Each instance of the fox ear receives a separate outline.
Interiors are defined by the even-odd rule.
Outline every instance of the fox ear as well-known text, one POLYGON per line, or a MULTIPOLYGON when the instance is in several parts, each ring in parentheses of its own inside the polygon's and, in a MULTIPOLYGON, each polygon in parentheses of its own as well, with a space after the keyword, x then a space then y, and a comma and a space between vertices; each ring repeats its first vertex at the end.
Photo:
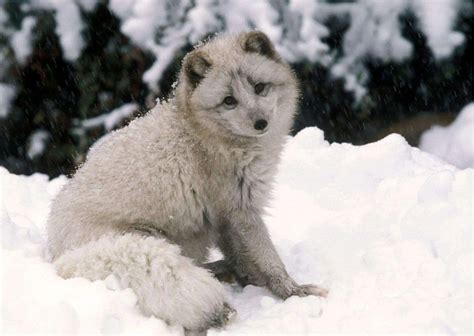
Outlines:
POLYGON ((204 52, 199 50, 191 51, 184 59, 183 64, 184 73, 186 77, 194 90, 201 81, 205 76, 206 72, 210 69, 211 65, 208 56, 204 52))
POLYGON ((273 45, 269 38, 262 32, 258 31, 252 31, 243 35, 241 44, 244 51, 248 52, 257 53, 272 59, 277 59, 277 55, 273 45))

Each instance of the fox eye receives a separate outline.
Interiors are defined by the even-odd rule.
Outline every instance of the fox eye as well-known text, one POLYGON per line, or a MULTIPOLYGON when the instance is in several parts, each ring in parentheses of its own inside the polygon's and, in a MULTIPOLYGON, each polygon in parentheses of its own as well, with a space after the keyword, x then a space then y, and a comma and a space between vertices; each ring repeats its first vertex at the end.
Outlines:
POLYGON ((224 98, 223 103, 229 107, 233 107, 233 106, 237 105, 237 100, 232 96, 228 96, 224 98))
POLYGON ((257 83, 254 87, 254 89, 256 94, 260 94, 264 91, 265 87, 265 84, 263 83, 257 83))

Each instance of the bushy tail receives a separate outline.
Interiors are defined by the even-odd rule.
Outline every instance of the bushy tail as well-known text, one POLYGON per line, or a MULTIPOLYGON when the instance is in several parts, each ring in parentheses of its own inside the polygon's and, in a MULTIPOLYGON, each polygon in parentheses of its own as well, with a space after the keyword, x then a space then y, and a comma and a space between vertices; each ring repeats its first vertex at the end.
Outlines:
POLYGON ((137 295, 139 304, 143 312, 148 315, 153 315, 170 323, 181 325, 189 330, 204 330, 211 326, 215 326, 225 322, 232 310, 225 304, 225 292, 223 287, 208 271, 193 264, 192 260, 181 255, 178 247, 164 240, 132 233, 120 235, 108 235, 66 253, 54 261, 57 272, 64 278, 83 277, 93 280, 104 279, 111 274, 115 274, 119 278, 122 285, 132 288, 137 295))

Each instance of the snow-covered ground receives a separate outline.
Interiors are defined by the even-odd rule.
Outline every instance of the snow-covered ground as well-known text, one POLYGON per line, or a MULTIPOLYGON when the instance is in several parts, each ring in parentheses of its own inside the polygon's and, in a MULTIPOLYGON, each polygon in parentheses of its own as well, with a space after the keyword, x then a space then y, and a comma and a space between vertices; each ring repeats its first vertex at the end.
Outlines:
POLYGON ((469 167, 474 168, 474 103, 471 103, 462 109, 454 122, 448 126, 444 127, 440 126, 434 126, 422 134, 419 147, 424 151, 431 153, 460 168, 465 168, 469 167))
MULTIPOLYGON (((461 170, 408 145, 399 135, 391 135, 379 142, 358 147, 347 144, 329 144, 324 141, 322 132, 315 128, 307 128, 289 141, 284 154, 269 215, 266 219, 274 241, 291 274, 298 282, 322 284, 331 291, 327 299, 313 297, 279 300, 264 289, 249 286, 244 289, 227 286, 230 302, 238 311, 237 319, 224 330, 211 330, 210 334, 273 333, 277 334, 338 333, 420 333, 457 335, 472 333, 473 299, 472 276, 473 240, 473 169, 461 170)), ((49 182, 44 175, 15 176, 0 167, 0 223, 2 231, 2 317, 3 333, 107 334, 112 333, 157 335, 165 333, 180 334, 181 328, 168 326, 160 320, 142 316, 136 305, 136 298, 130 289, 121 290, 113 277, 92 283, 84 279, 63 280, 56 275, 52 266, 43 259, 44 228, 50 202, 67 179, 61 178, 49 182)))

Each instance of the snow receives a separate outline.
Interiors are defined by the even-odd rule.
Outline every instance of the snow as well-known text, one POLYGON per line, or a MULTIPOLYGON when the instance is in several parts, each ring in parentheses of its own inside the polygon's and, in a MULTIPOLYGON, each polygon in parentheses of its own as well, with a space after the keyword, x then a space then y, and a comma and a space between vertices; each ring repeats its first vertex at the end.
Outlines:
POLYGON ((11 40, 11 45, 15 54, 16 58, 20 64, 24 64, 32 51, 32 30, 36 24, 36 19, 33 17, 25 17, 22 22, 21 29, 13 34, 12 33, 11 40))
POLYGON ((16 90, 14 85, 9 84, 0 82, 0 119, 5 118, 6 118, 10 111, 10 108, 12 103, 16 96, 16 90))
POLYGON ((87 10, 85 11, 90 11, 94 10, 98 2, 98 0, 76 0, 76 3, 78 3, 82 9, 87 10))
MULTIPOLYGON (((264 289, 251 286, 242 289, 227 285, 230 303, 239 311, 236 319, 222 331, 211 330, 210 334, 228 334, 263 333, 268 334, 383 333, 472 334, 473 299, 472 295, 473 221, 473 169, 459 169, 415 148, 410 147, 401 136, 393 134, 378 142, 359 147, 348 144, 328 144, 318 128, 306 128, 288 141, 283 154, 272 203, 266 220, 274 242, 290 273, 298 282, 322 284, 330 290, 329 298, 308 297, 279 300, 264 289)), ((47 176, 36 174, 30 177, 12 175, 0 167, 0 222, 2 233, 3 286, 2 315, 4 333, 40 333, 81 334, 119 333, 134 335, 181 334, 181 328, 168 326, 159 320, 141 315, 136 305, 136 298, 130 289, 120 290, 113 275, 104 281, 90 282, 82 278, 63 280, 54 273, 52 266, 43 259, 45 223, 51 200, 66 181, 65 176, 48 182, 47 176)))
POLYGON ((323 5, 318 15, 320 19, 332 14, 338 16, 347 15, 351 16, 351 24, 343 39, 344 56, 335 61, 331 68, 332 74, 336 77, 343 77, 346 82, 346 90, 353 92, 358 101, 367 93, 364 84, 367 77, 367 72, 362 61, 368 56, 386 62, 392 60, 396 62, 401 62, 412 56, 413 46, 402 34, 400 23, 400 16, 410 9, 420 22, 420 29, 427 38, 428 45, 437 59, 442 59, 450 56, 456 47, 464 43, 464 35, 452 29, 460 6, 460 0, 394 0, 390 1, 370 0, 359 0, 358 3, 348 4, 323 5))
POLYGON ((2 32, 5 28, 3 26, 8 20, 8 15, 4 9, 2 8, 4 7, 0 7, 0 27, 2 30, 2 32))
POLYGON ((80 55, 85 44, 82 34, 84 27, 81 17, 80 8, 87 10, 93 10, 98 0, 81 0, 77 1, 65 0, 37 0, 31 4, 36 8, 46 9, 54 11, 56 24, 55 32, 59 38, 65 59, 69 61, 75 61, 80 55))
MULTIPOLYGON (((335 76, 346 80, 346 90, 354 93, 356 100, 360 101, 367 92, 365 85, 369 74, 363 63, 367 58, 400 62, 410 57, 413 52, 413 45, 401 34, 400 17, 409 10, 415 15, 433 53, 438 60, 449 57, 458 46, 465 42, 465 35, 454 30, 454 25, 461 7, 461 0, 394 0, 390 1, 368 0, 329 3, 322 0, 293 0, 289 1, 255 0, 230 1, 226 0, 185 0, 173 1, 151 0, 110 0, 106 4, 111 12, 120 19, 120 30, 135 44, 155 57, 154 63, 143 75, 143 80, 154 93, 159 91, 158 83, 166 70, 186 46, 193 45, 216 33, 235 33, 257 29, 268 35, 283 58, 291 63, 306 61, 323 65, 335 76), (342 53, 331 50, 325 40, 329 33, 326 23, 330 16, 350 19, 349 29, 344 33, 342 53)), ((31 8, 54 11, 56 26, 55 31, 59 39, 65 59, 73 62, 77 60, 85 46, 83 35, 85 26, 80 11, 93 11, 99 0, 31 0, 31 8)), ((14 34, 11 43, 20 64, 32 52, 31 40, 32 16, 25 19, 21 31, 13 32, 9 27, 7 13, 0 7, 0 30, 7 35, 14 34)))
POLYGON ((412 5, 420 20, 421 27, 423 31, 427 36, 428 43, 436 58, 441 59, 450 56, 454 49, 463 43, 465 38, 463 34, 452 30, 453 22, 455 22, 457 13, 459 12, 460 1, 446 0, 434 0, 429 1, 413 1, 412 5))
POLYGON ((47 131, 42 129, 38 129, 40 130, 37 130, 29 137, 28 144, 27 154, 28 158, 33 159, 43 154, 45 150, 50 138, 50 133, 47 131))
POLYGON ((38 0, 32 4, 37 8, 52 10, 55 12, 55 16, 56 26, 55 31, 58 37, 66 60, 74 61, 79 57, 84 45, 84 41, 81 35, 83 28, 83 23, 81 19, 79 7, 74 1, 64 0, 38 0))
MULTIPOLYGON (((155 56, 156 60, 150 69, 144 73, 143 80, 152 89, 157 90, 157 84, 167 67, 173 60, 175 53, 186 44, 186 40, 182 38, 181 34, 173 29, 173 23, 183 21, 180 15, 173 16, 168 14, 166 9, 182 6, 184 5, 180 2, 174 5, 170 5, 165 2, 158 0, 111 0, 109 4, 110 10, 122 20, 121 29, 122 33, 129 37, 137 45, 152 52, 155 56), (155 42, 157 30, 164 36, 164 40, 160 45, 155 42)), ((188 6, 185 2, 184 6, 188 6)))
POLYGON ((97 127, 103 125, 107 131, 111 130, 115 127, 124 119, 131 116, 137 109, 138 105, 131 103, 127 103, 118 108, 115 109, 108 113, 92 118, 81 121, 83 127, 88 128, 92 128, 97 127))
POLYGON ((431 153, 460 168, 465 168, 469 167, 474 168, 474 103, 471 103, 463 108, 453 123, 446 127, 438 126, 434 126, 422 134, 419 147, 425 151, 431 153))
POLYGON ((412 53, 412 45, 402 35, 399 19, 400 14, 407 8, 408 4, 406 0, 383 1, 375 0, 361 0, 357 6, 349 7, 345 8, 351 19, 351 24, 348 30, 344 35, 343 44, 344 56, 335 62, 330 72, 336 77, 341 77, 345 79, 345 89, 354 93, 356 99, 359 100, 366 94, 366 90, 363 85, 365 79, 362 75, 366 73, 362 60, 368 56, 375 59, 380 59, 384 61, 392 60, 400 62, 409 57, 412 53), (362 80, 358 79, 360 76, 362 80))
POLYGON ((111 0, 109 7, 121 20, 121 31, 135 43, 153 53, 156 59, 154 64, 144 75, 143 79, 154 92, 158 90, 157 83, 179 50, 188 44, 195 44, 210 34, 218 32, 235 33, 257 29, 266 33, 275 44, 276 48, 283 58, 290 62, 307 61, 321 64, 330 68, 333 75, 346 79, 346 89, 353 92, 359 101, 366 93, 364 85, 368 74, 362 62, 368 57, 385 61, 393 60, 399 62, 411 57, 414 48, 409 41, 403 37, 400 24, 400 16, 410 9, 419 20, 421 29, 426 36, 428 44, 436 58, 441 59, 448 57, 465 39, 462 33, 452 30, 460 7, 460 0, 394 0, 390 1, 368 0, 346 3, 328 3, 323 1, 305 0, 292 0, 287 3, 279 1, 218 1, 202 0, 191 2, 189 0, 177 1, 170 5, 158 0, 111 0), (332 15, 342 17, 349 16, 351 20, 350 26, 343 38, 343 55, 337 57, 323 40, 329 33, 325 23, 327 18, 332 15))

